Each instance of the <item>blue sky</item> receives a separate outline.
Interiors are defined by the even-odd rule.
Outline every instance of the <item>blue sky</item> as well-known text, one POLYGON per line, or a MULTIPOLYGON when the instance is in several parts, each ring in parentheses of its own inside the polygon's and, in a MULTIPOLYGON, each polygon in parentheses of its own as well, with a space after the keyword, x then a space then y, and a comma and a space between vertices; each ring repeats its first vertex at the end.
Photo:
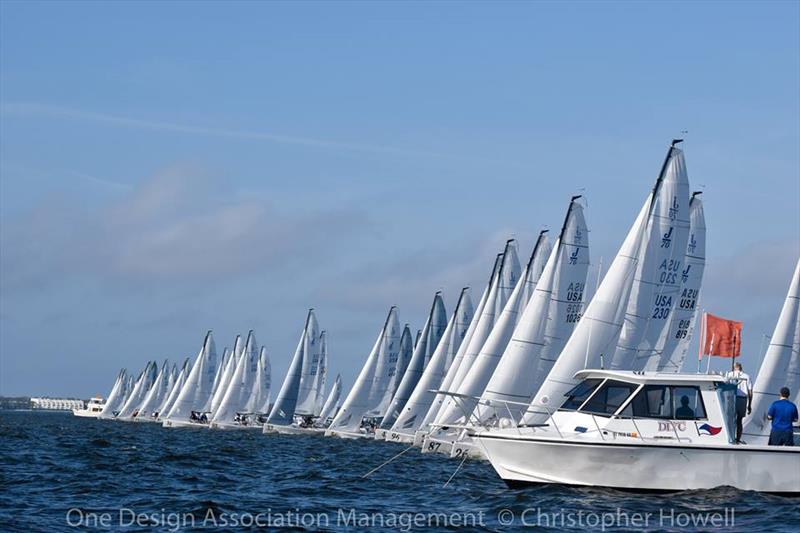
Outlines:
POLYGON ((391 305, 399 305, 400 320, 420 328, 435 290, 443 289, 449 313, 462 285, 480 290, 496 253, 510 235, 520 239, 520 255, 526 258, 541 227, 558 227, 570 196, 579 190, 587 196, 593 263, 613 257, 655 178, 670 138, 686 131, 685 153, 692 187, 705 190, 709 258, 701 304, 714 313, 744 320, 744 366, 754 371, 762 333, 771 333, 800 250, 800 12, 797 2, 571 3, 211 3, 5 2, 0 3, 0 394, 105 395, 119 367, 141 368, 146 360, 195 356, 206 329, 213 329, 220 348, 251 327, 272 356, 276 382, 282 378, 309 307, 315 307, 322 327, 328 330, 333 370, 351 384, 391 305))

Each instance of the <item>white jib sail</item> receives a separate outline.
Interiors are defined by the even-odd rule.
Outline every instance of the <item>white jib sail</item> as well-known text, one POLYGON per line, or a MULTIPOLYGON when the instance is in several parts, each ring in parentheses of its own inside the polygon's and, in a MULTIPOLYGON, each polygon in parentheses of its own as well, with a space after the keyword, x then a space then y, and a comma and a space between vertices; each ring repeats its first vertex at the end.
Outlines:
POLYGON ((538 237, 525 269, 503 310, 463 380, 455 392, 465 397, 450 400, 449 412, 440 416, 436 422, 444 424, 467 423, 477 403, 477 398, 482 394, 511 338, 519 317, 529 302, 524 298, 532 294, 531 288, 537 285, 551 249, 546 233, 544 230, 538 237))
POLYGON ((210 398, 217 367, 217 356, 215 344, 210 330, 206 335, 203 345, 177 398, 166 417, 168 419, 188 421, 193 411, 202 410, 210 398))
POLYGON ((680 372, 693 334, 698 302, 705 268, 705 252, 706 230, 703 205, 698 192, 694 192, 689 204, 690 232, 683 266, 681 270, 681 280, 680 295, 671 314, 669 327, 664 331, 658 347, 647 361, 644 370, 663 372, 680 372))
POLYGON ((137 418, 151 418, 153 414, 164 400, 169 391, 170 371, 169 362, 165 360, 153 383, 140 406, 136 415, 137 418))
MULTIPOLYGON (((394 305, 389 312, 382 328, 353 386, 348 393, 340 409, 330 424, 329 431, 333 432, 338 431, 353 432, 359 429, 364 415, 370 411, 375 409, 381 397, 373 393, 376 389, 376 376, 379 370, 378 366, 379 352, 387 352, 384 346, 386 340, 397 345, 391 349, 396 351, 399 346, 399 323, 394 305)), ((382 385, 381 393, 385 392, 385 385, 382 385)), ((386 374, 385 369, 380 369, 381 374, 386 374)), ((385 366, 386 357, 382 359, 385 366)), ((383 375, 379 379, 382 383, 383 375)))
POLYGON ((301 336, 274 405, 270 411, 268 423, 272 424, 287 425, 292 423, 296 408, 306 353, 309 342, 309 326, 316 332, 317 324, 313 309, 309 309, 301 336))
POLYGON ((233 375, 244 350, 244 343, 241 335, 236 335, 233 349, 230 353, 225 365, 220 367, 218 371, 219 379, 216 388, 210 398, 206 411, 213 413, 216 412, 228 388, 233 375))
POLYGON ((101 418, 113 418, 115 412, 118 412, 123 403, 126 394, 127 378, 127 370, 123 368, 119 372, 101 412, 99 416, 101 418))
POLYGON ((341 394, 342 385, 341 376, 337 374, 330 392, 320 412, 318 419, 318 425, 325 426, 327 419, 333 416, 335 416, 341 394))
MULTIPOLYGON (((479 320, 491 292, 497 281, 497 275, 504 255, 500 253, 496 257, 488 282, 474 311, 468 328, 450 364, 446 366, 445 374, 438 389, 435 390, 450 391, 453 387, 453 383, 466 351, 477 328, 479 320)), ((443 393, 437 393, 421 423, 419 430, 426 431, 434 421, 445 402, 447 398, 443 393)))
POLYGON ((441 292, 436 292, 428 317, 415 342, 414 350, 402 379, 381 423, 381 428, 391 428, 399 416, 420 379, 427 365, 434 353, 447 326, 447 316, 441 292))
POLYGON ((588 232, 582 207, 577 201, 579 197, 572 197, 562 228, 530 301, 521 316, 503 355, 482 396, 482 400, 492 406, 480 405, 476 411, 477 419, 485 423, 492 418, 509 416, 517 422, 525 409, 515 404, 505 404, 504 401, 528 403, 549 372, 583 312, 583 297, 590 258, 588 232))
POLYGON ((771 425, 766 416, 769 406, 779 398, 779 392, 782 387, 788 387, 796 404, 800 398, 800 260, 797 262, 788 292, 753 387, 752 415, 746 420, 744 431, 744 440, 751 444, 764 444, 770 433, 771 425))
MULTIPOLYGON (((517 242, 511 238, 506 244, 497 277, 497 281, 490 292, 482 313, 477 319, 478 323, 475 333, 471 338, 457 373, 449 388, 449 392, 458 392, 478 355, 489 337, 512 294, 518 285, 521 273, 517 252, 517 242)), ((452 397, 447 397, 434 421, 434 425, 450 424, 463 416, 460 402, 452 397)))
POLYGON ((436 395, 433 391, 438 390, 450 364, 459 348, 473 317, 473 308, 468 288, 464 288, 461 292, 454 312, 449 321, 435 350, 432 355, 412 393, 392 427, 392 431, 410 434, 420 429, 423 419, 430 408, 436 395))
POLYGON ((682 270, 689 233, 689 184, 683 152, 672 144, 653 192, 653 199, 639 252, 639 260, 617 349, 610 363, 612 369, 629 370, 642 370, 650 357, 654 357, 659 348, 659 341, 670 323, 670 318, 680 295, 682 270))
POLYGON ((169 392, 164 401, 158 409, 158 419, 162 418, 169 411, 176 400, 188 375, 190 368, 191 360, 186 358, 180 370, 175 376, 169 392))
POLYGON ((294 411, 296 415, 314 415, 316 410, 318 390, 320 383, 319 378, 320 364, 322 357, 322 341, 319 325, 314 314, 307 324, 307 331, 301 375, 298 391, 297 403, 294 411))
POLYGON ((218 425, 228 425, 234 423, 237 414, 245 412, 245 407, 250 396, 257 376, 259 352, 254 333, 251 329, 247 337, 243 354, 237 363, 236 368, 221 402, 217 410, 213 415, 211 422, 218 425))

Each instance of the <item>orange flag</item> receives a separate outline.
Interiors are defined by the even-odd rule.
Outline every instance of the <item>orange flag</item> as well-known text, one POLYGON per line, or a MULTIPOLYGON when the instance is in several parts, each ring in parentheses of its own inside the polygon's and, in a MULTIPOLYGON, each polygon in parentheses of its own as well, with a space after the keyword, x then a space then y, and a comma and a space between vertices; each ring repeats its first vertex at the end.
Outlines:
POLYGON ((703 334, 702 355, 709 355, 723 357, 736 357, 740 356, 741 340, 742 322, 724 319, 708 313, 704 313, 703 318, 704 327, 703 334))

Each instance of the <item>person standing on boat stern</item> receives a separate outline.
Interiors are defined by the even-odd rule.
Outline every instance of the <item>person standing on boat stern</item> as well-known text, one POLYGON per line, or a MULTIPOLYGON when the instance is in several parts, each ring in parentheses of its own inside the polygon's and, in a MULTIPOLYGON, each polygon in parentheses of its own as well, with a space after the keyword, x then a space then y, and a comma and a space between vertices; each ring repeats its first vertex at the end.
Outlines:
POLYGON ((727 373, 726 378, 730 381, 737 381, 736 400, 735 406, 736 408, 736 437, 735 441, 737 444, 741 443, 742 426, 742 422, 745 416, 751 414, 752 394, 752 383, 749 375, 743 372, 743 365, 737 361, 734 365, 734 370, 727 373))
POLYGON ((788 399, 790 395, 790 389, 784 386, 780 391, 780 399, 772 403, 769 408, 767 415, 768 419, 772 422, 771 427, 768 444, 775 446, 793 446, 793 434, 792 423, 798 421, 798 410, 796 405, 788 399))

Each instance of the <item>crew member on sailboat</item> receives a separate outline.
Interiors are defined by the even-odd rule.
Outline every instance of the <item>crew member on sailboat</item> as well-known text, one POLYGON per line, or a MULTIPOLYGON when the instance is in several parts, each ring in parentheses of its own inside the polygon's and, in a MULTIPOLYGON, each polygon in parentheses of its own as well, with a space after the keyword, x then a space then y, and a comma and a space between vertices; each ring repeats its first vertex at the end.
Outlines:
POLYGON ((767 417, 771 422, 771 430, 768 444, 775 446, 793 446, 794 442, 792 423, 798 421, 798 411, 796 405, 788 399, 790 395, 790 389, 787 387, 782 387, 780 391, 780 399, 772 403, 767 413, 767 417))

